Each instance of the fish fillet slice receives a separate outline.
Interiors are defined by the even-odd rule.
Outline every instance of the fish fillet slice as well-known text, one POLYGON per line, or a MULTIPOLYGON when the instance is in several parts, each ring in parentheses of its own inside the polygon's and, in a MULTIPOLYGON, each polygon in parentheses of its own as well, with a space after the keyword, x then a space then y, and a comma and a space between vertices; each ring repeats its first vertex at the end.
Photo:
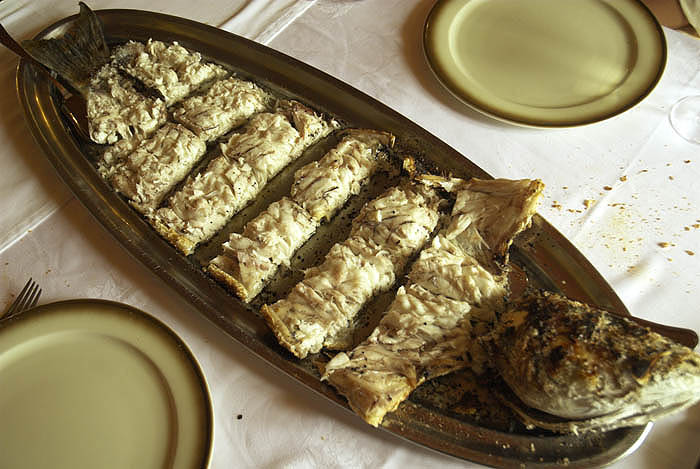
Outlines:
POLYGON ((358 194, 361 187, 378 168, 378 157, 384 147, 392 147, 395 136, 385 132, 362 129, 354 129, 347 132, 339 144, 319 160, 303 167, 296 172, 291 192, 291 198, 301 205, 317 220, 329 219, 343 206, 350 196, 358 194))
POLYGON ((438 218, 437 208, 439 199, 432 191, 423 191, 394 187, 364 207, 353 222, 353 228, 348 239, 334 246, 321 264, 308 270, 303 281, 297 284, 287 297, 271 305, 263 305, 262 312, 280 342, 298 357, 303 358, 310 353, 316 353, 325 345, 336 342, 336 336, 341 335, 364 305, 379 292, 387 290, 394 283, 396 274, 403 266, 410 256, 421 248, 437 224, 438 218), (401 242, 397 243, 394 235, 401 237, 401 242))
POLYGON ((406 261, 423 246, 438 223, 438 206, 442 199, 432 190, 428 189, 421 185, 390 188, 381 196, 371 201, 363 207, 357 217, 353 220, 350 236, 359 237, 373 242, 390 253, 395 265, 398 270, 403 269, 406 261))
MULTIPOLYGON (((489 212, 500 213, 520 198, 530 199, 539 195, 531 193, 531 182, 515 181, 496 181, 478 185, 479 194, 464 194, 472 189, 465 182, 448 188, 456 192, 457 201, 475 197, 480 201, 465 210, 465 204, 454 204, 449 226, 441 231, 413 265, 408 276, 408 286, 401 288, 390 308, 367 340, 349 352, 340 352, 326 366, 323 377, 348 399, 350 407, 371 425, 378 426, 386 414, 392 411, 419 385, 424 381, 467 366, 482 366, 486 359, 483 348, 474 339, 488 331, 495 319, 495 310, 502 308, 506 291, 501 278, 492 274, 468 253, 474 249, 468 243, 483 244, 485 236, 479 229, 479 221, 488 219, 489 212), (483 193, 496 194, 487 199, 479 196, 483 193)), ((534 204, 515 203, 522 208, 520 212, 511 212, 518 220, 509 224, 511 238, 528 225, 534 212, 534 204)), ((536 183, 537 190, 542 191, 541 183, 536 183)))
POLYGON ((410 269, 408 286, 400 288, 394 301, 380 323, 367 340, 351 351, 338 353, 326 366, 324 377, 346 397, 351 407, 371 425, 378 425, 386 413, 391 412, 422 382, 472 364, 474 360, 484 361, 483 350, 473 344, 472 337, 486 332, 487 326, 495 317, 493 306, 501 304, 506 291, 496 278, 480 266, 457 246, 438 235, 410 269), (481 307, 471 300, 480 298, 481 307), (431 271, 436 265, 448 267, 431 271), (449 292, 450 296, 442 295, 441 291, 449 292), (428 272, 434 273, 432 277, 426 276, 428 272))
POLYGON ((167 113, 165 103, 161 100, 147 97, 137 91, 129 80, 121 76, 117 70, 112 65, 104 65, 91 80, 86 94, 87 108, 87 117, 90 137, 94 142, 102 144, 111 144, 123 139, 143 138, 149 136, 167 120, 167 113))
POLYGON ((412 283, 425 289, 433 294, 460 301, 465 301, 473 305, 481 307, 489 315, 479 319, 485 322, 491 322, 495 319, 494 312, 503 310, 507 288, 501 277, 492 275, 458 245, 446 237, 443 233, 439 233, 433 240, 430 246, 423 250, 418 259, 412 266, 408 277, 412 283))
POLYGON ((318 352, 322 348, 327 337, 346 325, 368 300, 380 291, 389 288, 395 281, 394 267, 390 256, 373 243, 360 238, 349 238, 345 242, 334 245, 327 255, 322 264, 307 271, 304 280, 296 285, 286 298, 271 305, 264 305, 261 311, 280 343, 298 357, 303 359, 310 353, 318 352))
POLYGON ((349 353, 341 352, 327 364, 324 377, 346 397, 352 409, 371 425, 376 426, 381 422, 385 414, 394 410, 419 385, 426 380, 445 374, 465 366, 465 351, 468 345, 470 324, 468 316, 473 307, 468 303, 433 294, 416 285, 400 288, 394 301, 378 326, 366 340, 349 353))
POLYGON ((214 277, 232 288, 240 298, 247 302, 256 296, 281 265, 288 265, 297 249, 306 242, 316 230, 318 225, 303 208, 285 196, 279 201, 273 203, 261 214, 253 220, 246 224, 242 233, 232 233, 228 241, 222 245, 222 252, 211 261, 207 268, 214 277))
POLYGON ((222 154, 211 161, 203 172, 189 178, 181 188, 169 198, 167 205, 157 210, 151 221, 158 231, 186 255, 190 255, 197 245, 209 239, 216 233, 239 211, 255 198, 271 178, 302 154, 304 150, 332 131, 338 125, 297 102, 283 101, 278 104, 276 113, 261 113, 254 116, 242 131, 234 134, 222 148, 222 154))
POLYGON ((185 97, 194 91, 204 83, 211 80, 225 76, 227 72, 220 66, 202 61, 201 54, 189 51, 176 42, 166 43, 149 39, 146 43, 131 41, 115 49, 112 55, 114 63, 118 68, 141 81, 147 86, 158 90, 165 99, 166 105, 169 106, 185 97))
POLYGON ((215 140, 246 121, 254 114, 262 112, 268 108, 272 100, 271 95, 253 83, 233 77, 229 77, 215 82, 204 94, 191 96, 180 103, 173 112, 173 119, 187 127, 201 138, 208 142, 215 140))
POLYGON ((115 189, 130 199, 133 206, 146 215, 159 204, 163 198, 177 183, 183 179, 204 154, 206 150, 206 146, 204 142, 186 128, 178 124, 167 123, 151 137, 143 142, 131 153, 125 158, 116 164, 110 177, 110 182, 115 189))
POLYGON ((293 186, 299 187, 302 182, 314 177, 324 178, 319 184, 312 184, 302 190, 292 191, 296 196, 295 200, 285 198, 282 204, 274 204, 246 226, 242 235, 233 233, 223 248, 223 252, 212 261, 208 268, 215 278, 223 282, 246 302, 252 300, 261 290, 280 265, 288 265, 293 255, 308 239, 321 223, 321 217, 314 218, 304 207, 306 201, 314 203, 322 198, 329 182, 341 180, 346 184, 337 187, 333 198, 329 198, 323 206, 325 216, 329 217, 345 203, 366 181, 376 168, 383 146, 394 138, 390 135, 368 130, 357 129, 349 131, 339 144, 317 162, 310 163, 295 173, 293 186), (365 164, 365 170, 352 171, 359 162, 365 164), (258 233, 258 226, 266 226, 267 232, 264 236, 258 233), (282 248, 282 252, 271 255, 274 250, 282 248))
POLYGON ((501 266, 508 262, 508 249, 516 234, 528 226, 532 218, 522 214, 533 213, 542 195, 544 184, 538 180, 511 180, 505 179, 483 180, 475 178, 464 180, 453 178, 447 179, 429 175, 419 177, 424 183, 440 187, 455 194, 455 203, 452 213, 452 220, 445 234, 450 239, 461 245, 464 250, 492 272, 498 272, 501 266))

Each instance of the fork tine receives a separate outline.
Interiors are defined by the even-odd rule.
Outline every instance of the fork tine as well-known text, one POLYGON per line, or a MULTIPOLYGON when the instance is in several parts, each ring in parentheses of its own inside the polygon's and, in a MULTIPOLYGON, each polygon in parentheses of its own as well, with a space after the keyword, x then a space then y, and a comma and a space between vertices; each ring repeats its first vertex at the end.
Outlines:
POLYGON ((28 309, 36 305, 40 296, 42 291, 39 287, 39 285, 30 278, 18 295, 8 310, 1 317, 7 319, 28 309))
POLYGON ((13 302, 8 310, 6 311, 4 316, 10 317, 14 314, 19 310, 21 310, 21 305, 23 304, 24 298, 28 290, 32 287, 34 283, 32 278, 30 278, 18 295, 13 302))
POLYGON ((29 300, 26 309, 33 308, 37 303, 41 295, 42 291, 38 284, 35 284, 35 288, 32 295, 29 300))

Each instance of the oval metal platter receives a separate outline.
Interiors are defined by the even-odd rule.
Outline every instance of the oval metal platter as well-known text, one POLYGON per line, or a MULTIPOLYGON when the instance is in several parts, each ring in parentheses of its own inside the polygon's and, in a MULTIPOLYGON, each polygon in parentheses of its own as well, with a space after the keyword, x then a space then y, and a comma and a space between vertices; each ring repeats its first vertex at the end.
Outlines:
MULTIPOLYGON (((280 346, 254 307, 246 306, 203 272, 202 264, 214 256, 216 245, 228 237, 225 232, 187 258, 158 235, 147 222, 101 179, 93 164, 94 147, 79 138, 62 112, 60 95, 46 75, 22 60, 17 73, 18 94, 32 133, 61 177, 98 221, 131 253, 218 327, 272 365, 317 393, 346 408, 345 400, 320 379, 313 357, 298 361, 280 346)), ((397 136, 398 151, 416 156, 441 171, 463 177, 491 178, 485 172, 456 151, 417 125, 372 98, 322 72, 269 48, 221 30, 182 18, 135 10, 102 10, 96 12, 103 22, 108 43, 153 39, 177 42, 282 96, 294 98, 353 125, 390 131, 397 136)), ((491 426, 454 406, 445 405, 440 389, 451 384, 430 382, 423 385, 395 412, 385 416, 382 427, 393 434, 456 457, 499 467, 529 466, 546 467, 565 465, 570 468, 605 465, 628 454, 642 441, 649 427, 626 428, 600 434, 574 436, 532 431, 516 426, 491 426)), ((511 259, 528 278, 531 285, 561 291, 569 296, 621 314, 629 314, 609 285, 568 241, 541 217, 535 216, 532 228, 515 243, 511 259)), ((306 244, 303 262, 311 265, 321 258, 342 230, 330 227, 306 244)), ((260 199, 237 215, 224 231, 234 231, 280 195, 273 190, 262 193, 260 199)), ((37 36, 43 38, 60 35, 75 17, 69 17, 47 28, 37 36)), ((302 159, 320 157, 312 151, 302 159)))

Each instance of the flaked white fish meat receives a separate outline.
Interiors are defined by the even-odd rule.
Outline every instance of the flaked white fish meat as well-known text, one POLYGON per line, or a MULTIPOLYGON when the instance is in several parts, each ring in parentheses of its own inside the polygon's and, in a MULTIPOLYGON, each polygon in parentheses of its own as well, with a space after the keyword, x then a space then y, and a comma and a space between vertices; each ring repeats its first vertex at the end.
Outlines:
POLYGON ((423 251, 409 272, 407 285, 400 288, 388 311, 367 339, 351 351, 339 353, 326 365, 323 376, 347 399, 350 407, 371 425, 378 426, 387 413, 393 411, 418 386, 427 380, 486 361, 475 339, 490 330, 498 312, 503 306, 507 290, 504 284, 506 279, 495 260, 507 258, 506 252, 514 236, 528 226, 543 188, 540 181, 475 180, 465 181, 433 177, 428 182, 456 192, 456 201, 448 226, 439 232, 429 247, 423 251), (496 237, 489 220, 509 214, 514 217, 496 237), (480 256, 496 274, 492 274, 472 253, 480 256))
POLYGON ((408 186, 391 188, 365 206, 353 221, 353 227, 349 238, 333 246, 321 264, 306 271, 304 279, 292 288, 288 296, 271 305, 263 305, 261 312, 274 332, 279 342, 300 359, 317 352, 324 346, 337 341, 336 336, 342 335, 365 304, 378 293, 387 290, 394 284, 397 272, 403 267, 410 256, 420 250, 437 224, 439 199, 432 189, 408 186))

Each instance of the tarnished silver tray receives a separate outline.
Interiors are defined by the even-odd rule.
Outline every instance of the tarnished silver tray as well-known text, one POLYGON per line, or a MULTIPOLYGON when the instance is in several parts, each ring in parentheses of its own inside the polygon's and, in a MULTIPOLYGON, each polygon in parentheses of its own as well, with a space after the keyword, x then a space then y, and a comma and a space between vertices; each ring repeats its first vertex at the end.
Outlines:
MULTIPOLYGON (((320 379, 312 358, 300 361, 280 347, 256 310, 243 304, 203 272, 201 263, 212 256, 219 237, 189 257, 183 256, 157 234, 154 229, 100 178, 90 158, 95 149, 79 138, 61 111, 61 97, 45 74, 23 60, 17 71, 18 94, 32 133, 61 177, 98 221, 134 256, 220 328, 269 363, 314 391, 346 408, 346 401, 320 379)), ((96 12, 103 22, 108 43, 153 39, 178 42, 283 96, 293 97, 352 125, 387 130, 397 135, 398 151, 416 156, 438 169, 462 177, 476 176, 486 178, 491 177, 462 155, 418 126, 374 99, 320 71, 266 47, 213 27, 177 17, 135 10, 102 10, 96 12)), ((626 428, 600 434, 578 436, 492 427, 430 401, 431 393, 419 388, 413 397, 384 419, 382 427, 391 433, 453 456, 499 467, 531 466, 546 467, 565 465, 572 468, 605 465, 629 453, 642 441, 649 427, 626 428)), ((584 257, 559 233, 541 217, 536 216, 532 227, 514 246, 512 258, 532 285, 562 292, 569 296, 621 314, 629 314, 617 295, 584 257)), ((236 230, 277 197, 286 177, 284 172, 261 197, 233 220, 225 231, 236 230)), ((344 227, 331 225, 306 245, 301 267, 322 257, 344 227)), ((70 17, 50 26, 36 37, 43 38, 61 34, 75 17, 70 17)), ((312 152, 303 158, 319 157, 312 152)))

